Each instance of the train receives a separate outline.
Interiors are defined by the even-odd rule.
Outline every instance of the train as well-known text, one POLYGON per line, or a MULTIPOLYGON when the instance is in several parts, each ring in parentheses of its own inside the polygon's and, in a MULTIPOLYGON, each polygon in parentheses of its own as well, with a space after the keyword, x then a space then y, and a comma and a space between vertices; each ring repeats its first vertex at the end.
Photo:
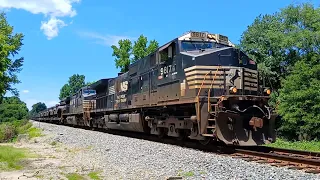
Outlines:
POLYGON ((169 136, 181 141, 188 139, 198 141, 202 144, 206 145, 217 142, 232 146, 256 146, 276 142, 275 121, 277 115, 272 107, 268 103, 272 90, 261 83, 256 62, 231 42, 227 36, 220 34, 215 34, 204 31, 188 31, 163 45, 147 56, 130 64, 127 72, 119 73, 116 77, 101 79, 90 85, 83 87, 76 93, 62 100, 55 106, 40 112, 32 118, 37 121, 50 122, 87 127, 143 133, 161 138, 169 136))

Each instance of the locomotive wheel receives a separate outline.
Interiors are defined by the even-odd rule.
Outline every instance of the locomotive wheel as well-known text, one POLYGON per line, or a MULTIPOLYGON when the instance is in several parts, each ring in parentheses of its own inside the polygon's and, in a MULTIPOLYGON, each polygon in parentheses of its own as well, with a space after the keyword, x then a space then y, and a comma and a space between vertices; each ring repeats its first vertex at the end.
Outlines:
POLYGON ((161 140, 166 134, 165 128, 157 128, 159 133, 159 134, 158 136, 161 140))
POLYGON ((180 136, 176 138, 178 141, 182 141, 186 139, 187 135, 188 134, 184 131, 186 130, 179 130, 179 132, 180 136))
POLYGON ((206 146, 207 145, 211 143, 212 142, 212 138, 205 137, 205 140, 199 140, 199 141, 201 144, 206 146))

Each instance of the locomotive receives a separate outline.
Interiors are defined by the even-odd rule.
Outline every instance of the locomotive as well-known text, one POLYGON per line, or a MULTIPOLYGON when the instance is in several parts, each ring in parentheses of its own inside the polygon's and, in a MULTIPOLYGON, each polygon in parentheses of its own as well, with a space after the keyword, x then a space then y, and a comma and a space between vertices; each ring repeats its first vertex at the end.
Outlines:
POLYGON ((160 47, 153 53, 129 65, 129 70, 124 73, 119 73, 117 77, 101 79, 89 86, 83 87, 76 93, 60 101, 60 103, 37 114, 34 120, 56 122, 72 125, 146 133, 160 137, 169 136, 182 140, 187 138, 197 140, 206 146, 213 141, 233 146, 253 146, 271 143, 276 140, 274 127, 276 115, 268 103, 270 97, 271 89, 259 84, 259 76, 256 63, 229 41, 228 37, 220 34, 214 34, 207 32, 201 32, 189 31, 160 47))

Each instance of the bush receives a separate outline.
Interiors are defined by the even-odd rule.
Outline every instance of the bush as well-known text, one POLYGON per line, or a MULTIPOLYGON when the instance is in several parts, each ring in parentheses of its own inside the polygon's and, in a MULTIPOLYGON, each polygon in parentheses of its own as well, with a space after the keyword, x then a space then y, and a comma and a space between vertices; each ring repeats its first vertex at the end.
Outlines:
POLYGON ((15 129, 13 125, 9 123, 2 123, 4 124, 0 124, 0 142, 7 142, 8 140, 12 140, 14 138, 15 134, 15 129))
POLYGON ((28 134, 30 138, 42 136, 41 131, 40 129, 33 127, 32 128, 32 123, 31 123, 27 120, 16 120, 12 122, 10 122, 0 123, 0 143, 5 142, 9 142, 15 140, 16 137, 20 134, 28 134))
POLYGON ((303 61, 296 63, 294 68, 292 72, 283 82, 283 86, 280 90, 279 97, 279 101, 278 112, 282 117, 282 121, 281 126, 279 129, 281 136, 287 139, 292 140, 320 140, 320 90, 320 66, 319 62, 314 63, 303 61))

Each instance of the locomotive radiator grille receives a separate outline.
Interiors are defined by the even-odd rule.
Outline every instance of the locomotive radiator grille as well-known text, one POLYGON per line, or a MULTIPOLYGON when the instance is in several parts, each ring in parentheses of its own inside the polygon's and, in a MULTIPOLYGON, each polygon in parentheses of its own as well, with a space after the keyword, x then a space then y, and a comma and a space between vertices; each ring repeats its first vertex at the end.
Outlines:
POLYGON ((211 88, 215 88, 219 89, 220 88, 224 88, 225 80, 225 68, 217 66, 194 66, 184 69, 187 84, 188 84, 189 89, 196 89, 201 88, 201 84, 203 83, 202 88, 207 88, 205 89, 211 88), (215 73, 216 75, 215 79, 214 77, 215 73), (207 76, 205 75, 208 74, 207 76))
POLYGON ((258 84, 257 86, 258 78, 258 73, 256 70, 252 70, 247 68, 238 67, 222 66, 219 69, 219 66, 193 66, 185 69, 184 70, 186 78, 186 82, 189 89, 196 89, 201 88, 201 84, 203 83, 202 87, 207 89, 212 88, 219 89, 223 89, 225 84, 228 86, 235 86, 239 89, 254 91, 258 91, 258 84), (214 79, 214 74, 217 69, 216 77, 214 79), (243 82, 242 80, 243 77, 243 82))
POLYGON ((244 86, 244 90, 255 91, 259 90, 258 89, 258 72, 256 70, 252 70, 250 69, 244 68, 243 73, 244 81, 243 79, 244 86))
POLYGON ((89 110, 97 108, 96 107, 96 105, 95 100, 83 100, 83 109, 88 109, 89 110))

